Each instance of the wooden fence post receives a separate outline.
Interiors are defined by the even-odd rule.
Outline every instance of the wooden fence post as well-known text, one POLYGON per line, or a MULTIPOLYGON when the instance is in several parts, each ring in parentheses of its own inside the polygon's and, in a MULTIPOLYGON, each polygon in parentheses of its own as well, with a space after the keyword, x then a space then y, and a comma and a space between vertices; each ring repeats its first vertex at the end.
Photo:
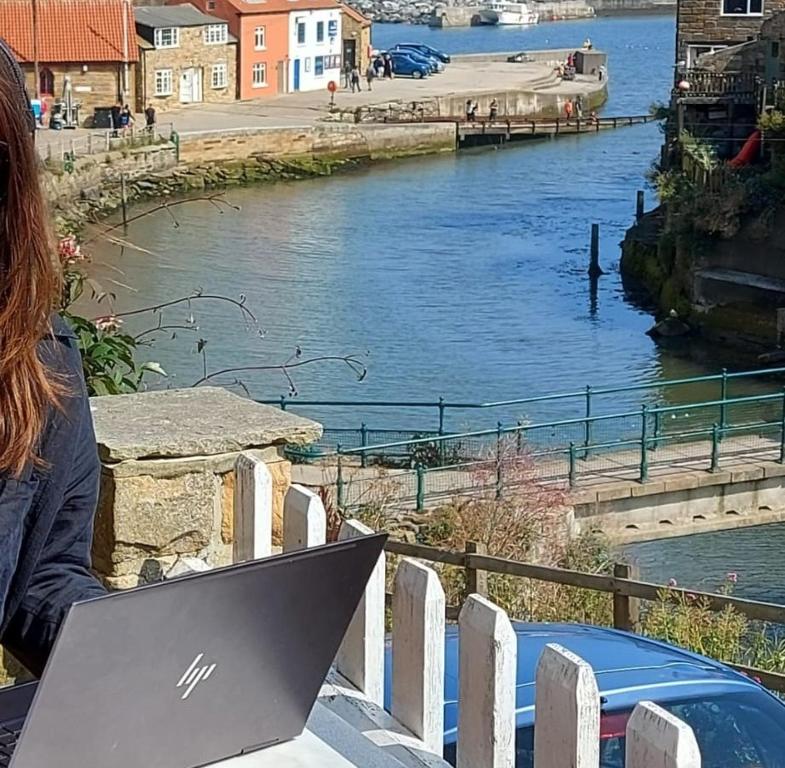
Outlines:
MULTIPOLYGON (((487 572, 473 568, 467 563, 465 570, 465 576, 466 586, 464 599, 467 599, 469 595, 478 594, 487 597, 488 593, 488 579, 487 572)), ((484 555, 488 553, 485 545, 479 542, 470 541, 465 543, 465 552, 467 555, 474 554, 484 555)))
POLYGON ((536 673, 535 703, 534 768, 599 768, 600 700, 596 679, 590 666, 582 658, 555 644, 548 644, 541 654, 536 673))
POLYGON ((236 460, 235 469, 234 502, 234 528, 233 561, 238 562, 266 557, 272 554, 272 522, 273 512, 272 477, 269 470, 263 460, 253 452, 242 452, 236 460))
MULTIPOLYGON (((363 595, 345 635, 337 656, 337 670, 360 690, 370 700, 380 707, 384 707, 385 627, 385 554, 382 552, 369 580, 363 595)), ((373 530, 356 520, 344 520, 341 525, 337 539, 344 540, 373 534, 373 530)))
POLYGON ((394 585, 392 615, 392 715, 422 741, 429 750, 439 755, 443 752, 445 605, 445 595, 435 571, 413 560, 404 557, 397 568, 394 585))
POLYGON ((516 755, 515 744, 515 703, 517 659, 517 639, 506 613, 481 595, 470 595, 466 601, 459 615, 459 654, 459 711, 457 757, 457 768, 514 768, 516 755))
MULTIPOLYGON (((636 633, 639 625, 640 603, 639 598, 633 598, 613 592, 613 606, 614 628, 636 633)), ((614 563, 614 577, 618 578, 636 580, 638 576, 637 567, 624 563, 614 563)))
POLYGON ((692 729, 676 717, 651 702, 640 702, 636 706, 627 724, 626 731, 626 768, 701 768, 701 758, 699 749, 692 729))
POLYGON ((326 543, 326 514, 323 503, 318 495, 303 486, 294 484, 289 487, 284 500, 283 527, 283 552, 289 552, 320 545, 326 543))

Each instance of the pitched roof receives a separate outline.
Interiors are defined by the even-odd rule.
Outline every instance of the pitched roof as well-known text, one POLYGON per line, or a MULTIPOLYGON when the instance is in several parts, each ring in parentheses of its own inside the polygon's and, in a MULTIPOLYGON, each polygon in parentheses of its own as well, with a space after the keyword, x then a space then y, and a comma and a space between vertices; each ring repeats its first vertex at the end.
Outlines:
POLYGON ((335 0, 228 0, 240 14, 288 13, 294 11, 326 9, 338 9, 341 5, 335 0))
POLYGON ((347 4, 343 4, 341 7, 343 12, 357 22, 360 23, 363 27, 372 25, 372 21, 358 10, 347 4))
MULTIPOLYGON (((118 62, 125 61, 125 41, 127 40, 127 61, 136 61, 138 57, 132 13, 122 0, 38 0, 38 60, 43 63, 57 63, 118 62)), ((0 5, 0 34, 8 43, 20 62, 28 63, 33 61, 33 45, 31 3, 27 0, 1 0, 0 5)))
POLYGON ((136 23, 142 26, 152 28, 185 27, 192 27, 216 24, 226 24, 226 20, 203 13, 191 4, 181 5, 136 7, 134 11, 136 23))

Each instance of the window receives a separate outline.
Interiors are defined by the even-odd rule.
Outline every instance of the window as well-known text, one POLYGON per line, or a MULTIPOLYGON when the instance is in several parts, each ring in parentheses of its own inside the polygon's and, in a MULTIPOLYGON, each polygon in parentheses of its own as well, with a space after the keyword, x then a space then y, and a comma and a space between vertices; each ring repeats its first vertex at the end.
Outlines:
POLYGON ((220 62, 212 65, 212 89, 221 89, 227 87, 227 66, 225 62, 220 62))
POLYGON ((316 39, 319 44, 324 41, 324 21, 318 21, 316 27, 316 39))
POLYGON ((314 75, 318 77, 324 75, 324 56, 317 56, 314 60, 314 75))
POLYGON ((297 22, 297 43, 300 45, 304 45, 306 41, 306 27, 305 22, 297 22))
POLYGON ((54 96, 54 76, 52 72, 49 68, 45 67, 41 69, 39 76, 39 91, 41 95, 54 96))
POLYGON ((173 86, 172 69, 155 70, 155 96, 167 96, 172 94, 173 90, 173 86))
POLYGON ((256 50, 264 50, 266 47, 266 29, 263 25, 255 28, 254 37, 256 50))
POLYGON ((207 0, 206 7, 207 11, 214 11, 216 7, 216 1, 214 0, 207 0))
POLYGON ((168 28, 156 28, 154 34, 154 43, 156 48, 172 48, 179 47, 179 28, 173 27, 168 28))
POLYGON ((697 62, 700 56, 707 54, 714 53, 728 47, 725 45, 694 45, 687 45, 687 67, 690 68, 697 66, 697 62))
POLYGON ((762 15, 763 11, 763 0, 722 0, 722 15, 757 16, 762 15))
POLYGON ((212 24, 206 26, 204 30, 204 40, 205 44, 224 44, 228 41, 227 24, 212 24))
POLYGON ((264 87, 267 85, 266 76, 266 63, 258 62, 260 63, 254 63, 252 69, 252 86, 256 88, 259 87, 264 87))

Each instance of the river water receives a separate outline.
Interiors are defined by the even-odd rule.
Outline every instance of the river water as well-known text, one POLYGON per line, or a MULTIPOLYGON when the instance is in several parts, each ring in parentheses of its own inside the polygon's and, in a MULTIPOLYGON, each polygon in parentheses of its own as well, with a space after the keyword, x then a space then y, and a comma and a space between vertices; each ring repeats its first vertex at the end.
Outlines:
MULTIPOLYGON (((228 199, 242 210, 222 212, 202 201, 177 208, 177 228, 167 214, 158 214, 131 228, 128 237, 138 249, 95 245, 93 277, 116 294, 118 310, 165 301, 201 287, 213 294, 244 295, 266 332, 265 338, 245 328, 234 308, 206 301, 167 314, 168 321, 180 323, 192 310, 200 327, 197 335, 182 331, 176 340, 162 338, 149 353, 171 374, 167 384, 185 386, 198 379, 204 360, 195 352, 195 338, 205 338, 208 369, 280 363, 299 345, 305 356, 356 353, 366 354, 369 375, 360 383, 338 363, 300 369, 294 378, 301 399, 410 399, 496 400, 581 388, 588 383, 626 384, 702 374, 736 363, 721 351, 694 346, 663 351, 644 334, 653 318, 625 299, 618 271, 619 243, 633 218, 636 190, 646 188, 645 173, 659 152, 661 136, 656 124, 593 135, 385 164, 328 179, 277 184, 229 192, 228 199), (601 224, 601 263, 606 272, 593 296, 587 274, 590 224, 601 224)), ((421 40, 453 53, 577 46, 588 36, 609 55, 610 98, 604 114, 645 114, 653 101, 667 99, 673 59, 674 17, 638 16, 540 24, 532 28, 473 28, 442 30, 394 25, 374 27, 374 44, 379 47, 421 40)), ((769 597, 771 577, 783 569, 778 544, 785 526, 645 544, 630 548, 647 578, 673 578, 696 587, 718 583, 728 570, 740 572, 740 593, 769 597)), ((276 372, 240 376, 255 397, 274 397, 287 391, 287 382, 276 372)), ((546 419, 576 416, 557 403, 515 417, 546 419)), ((332 426, 359 421, 355 412, 314 413, 332 426)), ((638 407, 640 393, 615 396, 614 409, 638 407)), ((128 323, 133 331, 156 324, 148 318, 128 323)), ((689 396, 717 393, 697 388, 689 396)))

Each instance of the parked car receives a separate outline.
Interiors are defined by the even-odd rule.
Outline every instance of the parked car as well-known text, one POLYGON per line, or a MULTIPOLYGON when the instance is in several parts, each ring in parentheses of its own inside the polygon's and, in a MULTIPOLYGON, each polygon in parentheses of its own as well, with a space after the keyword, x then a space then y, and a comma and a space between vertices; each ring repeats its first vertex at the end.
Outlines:
MULTIPOLYGON (((516 702, 516 768, 532 768, 536 665, 546 643, 557 643, 579 655, 594 668, 601 699, 600 768, 624 768, 626 723, 636 704, 642 700, 652 700, 693 727, 702 755, 702 764, 708 768, 785 768, 785 704, 753 680, 718 662, 657 641, 610 629, 580 625, 534 624, 514 622, 518 644, 516 702)), ((458 676, 459 663, 457 626, 447 627, 445 657, 445 758, 454 765, 456 761, 458 676)), ((391 695, 391 655, 388 643, 385 695, 388 709, 391 695)))
POLYGON ((394 72, 396 76, 410 76, 416 79, 420 79, 428 76, 430 72, 428 65, 409 56, 398 52, 391 51, 390 55, 392 59, 394 67, 394 72))
POLYGON ((445 64, 438 57, 414 47, 397 46, 391 50, 394 51, 398 51, 417 60, 421 60, 427 61, 433 72, 443 72, 445 68, 445 64))
POLYGON ((435 57, 445 64, 450 62, 450 56, 440 50, 426 44, 420 43, 403 43, 395 46, 395 49, 414 49, 431 56, 435 57))
POLYGON ((407 49, 398 51, 393 50, 385 52, 391 55, 395 54, 405 56, 422 65, 425 66, 430 75, 439 71, 439 66, 443 70, 444 65, 437 61, 439 60, 429 58, 421 54, 416 51, 407 49))

